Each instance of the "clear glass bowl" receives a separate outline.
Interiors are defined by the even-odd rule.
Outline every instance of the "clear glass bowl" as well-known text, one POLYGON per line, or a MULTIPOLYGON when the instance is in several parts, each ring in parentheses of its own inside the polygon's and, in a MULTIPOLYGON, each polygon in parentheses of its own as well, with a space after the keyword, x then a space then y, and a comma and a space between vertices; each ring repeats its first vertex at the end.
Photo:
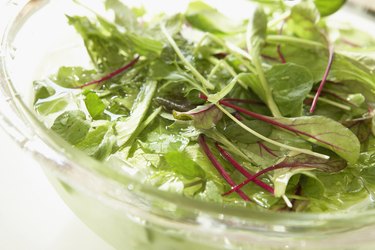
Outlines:
MULTIPOLYGON (((19 145, 38 159, 50 180, 65 201, 78 216, 93 230, 118 249, 148 249, 152 250, 195 249, 205 250, 213 249, 375 249, 375 208, 360 212, 354 211, 320 214, 268 212, 228 207, 217 204, 211 204, 160 191, 141 183, 130 176, 118 176, 110 167, 95 161, 71 147, 48 131, 37 119, 32 110, 31 94, 32 90, 32 81, 46 75, 61 65, 78 64, 87 62, 79 38, 66 22, 64 14, 83 11, 68 1, 56 1, 38 0, 22 1, 12 0, 0 8, 0 42, 0 124, 15 140, 19 145)), ((352 22, 374 26, 374 20, 367 16, 362 12, 347 6, 336 18, 351 18, 352 22)), ((153 11, 167 9, 173 11, 177 5, 165 0, 153 3, 153 11)), ((188 1, 178 1, 180 9, 188 1)), ((225 7, 224 0, 214 3, 225 7)), ((153 1, 145 1, 147 6, 153 1)))

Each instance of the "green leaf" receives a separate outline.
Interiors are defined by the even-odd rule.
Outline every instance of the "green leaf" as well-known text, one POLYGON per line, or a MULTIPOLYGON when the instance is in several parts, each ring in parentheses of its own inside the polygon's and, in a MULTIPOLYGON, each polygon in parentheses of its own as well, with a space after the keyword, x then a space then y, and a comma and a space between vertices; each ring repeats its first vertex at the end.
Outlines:
MULTIPOLYGON (((232 141, 244 143, 249 144, 255 143, 259 141, 259 138, 251 134, 246 132, 242 127, 235 123, 231 123, 225 127, 223 132, 226 137, 231 139, 232 141)), ((263 122, 256 120, 242 120, 243 123, 250 128, 256 131, 264 136, 269 137, 272 132, 272 126, 263 122)))
POLYGON ((82 85, 95 79, 96 74, 94 70, 87 70, 81 67, 67 67, 63 66, 65 67, 60 67, 56 75, 52 77, 52 80, 57 84, 62 87, 67 88, 76 88, 82 85))
POLYGON ((314 0, 314 2, 319 11, 322 16, 327 16, 332 14, 339 10, 339 9, 345 4, 346 0, 328 0, 330 1, 324 0, 314 0))
POLYGON ((64 139, 71 144, 74 145, 82 141, 86 136, 90 128, 90 123, 86 119, 86 115, 82 111, 76 110, 71 111, 67 111, 57 117, 51 129, 58 134, 64 139))
POLYGON ((209 105, 199 106, 192 110, 186 112, 182 112, 174 111, 173 114, 174 118, 180 120, 192 120, 195 127, 199 129, 209 129, 216 126, 216 125, 221 119, 223 115, 223 113, 213 104, 207 104, 209 105))
POLYGON ((84 101, 87 109, 93 119, 98 119, 102 116, 106 106, 103 102, 95 92, 89 92, 86 96, 84 101))
POLYGON ((38 100, 47 98, 55 94, 56 91, 51 87, 49 86, 47 82, 41 81, 35 81, 33 82, 34 100, 34 105, 37 101, 38 103, 38 100))
POLYGON ((84 140, 80 141, 78 144, 74 145, 81 150, 83 150, 86 154, 95 158, 98 160, 103 160, 111 154, 115 141, 115 137, 112 129, 110 125, 106 124, 93 129, 93 130, 88 133, 84 140))
POLYGON ((133 11, 128 7, 118 0, 106 0, 105 3, 105 7, 108 11, 108 9, 112 10, 115 14, 115 23, 124 27, 127 31, 138 32, 139 32, 140 26, 137 20, 137 17, 133 11))
POLYGON ((53 96, 53 97, 46 99, 40 99, 34 106, 37 112, 41 115, 45 116, 64 110, 69 104, 70 100, 65 96, 59 97, 61 96, 53 96))
POLYGON ((331 150, 346 160, 351 163, 355 163, 359 157, 360 147, 360 143, 357 138, 349 129, 345 127, 341 124, 333 120, 326 117, 320 116, 313 116, 309 117, 283 118, 275 118, 273 119, 291 127, 298 130, 306 133, 315 137, 315 139, 307 136, 301 135, 300 136, 310 142, 320 146, 331 150), (319 139, 320 141, 316 140, 319 139))
POLYGON ((164 158, 169 166, 171 167, 174 172, 188 179, 193 179, 198 177, 200 178, 204 178, 205 174, 203 170, 189 157, 187 155, 185 152, 173 151, 171 152, 167 152, 164 156, 164 158))
POLYGON ((153 131, 148 133, 147 136, 146 141, 142 142, 141 143, 142 148, 146 149, 154 153, 167 153, 171 151, 183 151, 189 143, 189 139, 176 133, 170 132, 164 129, 159 127, 159 128, 153 131))
MULTIPOLYGON (((125 62, 133 58, 134 58, 134 52, 124 41, 124 39, 116 28, 108 31, 108 27, 105 28, 91 21, 87 17, 71 16, 67 16, 69 23, 74 26, 76 30, 82 37, 84 41, 86 49, 94 65, 99 72, 111 72, 123 66, 125 62)), ((111 25, 112 29, 115 26, 111 25)))
POLYGON ((145 116, 151 103, 153 97, 157 86, 157 81, 147 81, 142 88, 137 97, 131 111, 131 115, 125 119, 116 123, 115 129, 117 133, 117 142, 119 146, 120 146, 127 142, 132 135, 136 130, 141 123, 145 116))
POLYGON ((272 66, 272 68, 266 72, 266 77, 272 93, 274 99, 279 108, 280 111, 283 116, 298 116, 302 115, 303 107, 303 102, 307 96, 310 92, 314 83, 312 75, 307 68, 291 63, 286 63, 272 66))
POLYGON ((319 12, 315 5, 312 2, 306 1, 298 4, 292 7, 291 12, 290 18, 288 19, 288 23, 287 30, 289 30, 298 37, 315 40, 321 40, 322 38, 319 28, 317 24, 320 18, 319 12))
POLYGON ((265 43, 265 41, 267 33, 267 16, 262 8, 258 6, 255 10, 251 19, 249 23, 248 32, 250 32, 247 39, 248 39, 251 45, 251 50, 253 54, 259 54, 261 49, 265 43))
POLYGON ((216 34, 232 34, 237 33, 244 30, 243 25, 236 23, 230 19, 229 19, 215 9, 208 5, 202 1, 196 1, 190 3, 186 12, 185 15, 186 20, 195 28, 208 32, 216 34))

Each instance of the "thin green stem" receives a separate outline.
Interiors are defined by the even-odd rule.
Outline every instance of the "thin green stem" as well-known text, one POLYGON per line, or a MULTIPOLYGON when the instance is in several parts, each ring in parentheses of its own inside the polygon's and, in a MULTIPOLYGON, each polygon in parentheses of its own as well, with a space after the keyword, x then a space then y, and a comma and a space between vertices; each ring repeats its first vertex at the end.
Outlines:
POLYGON ((163 24, 161 24, 161 30, 174 50, 177 55, 184 64, 186 68, 188 68, 193 75, 202 83, 203 87, 211 90, 215 89, 215 86, 205 79, 184 56, 178 46, 174 40, 170 35, 166 29, 165 25, 163 24))
MULTIPOLYGON (((331 100, 323 97, 320 97, 319 100, 320 102, 328 104, 344 110, 349 111, 351 110, 351 107, 347 105, 342 104, 331 100)), ((312 95, 308 95, 308 98, 312 98, 313 100, 314 96, 312 95)))
POLYGON ((225 114, 236 123, 241 127, 250 133, 262 140, 279 147, 287 149, 292 151, 301 153, 305 154, 324 159, 329 159, 329 156, 311 151, 312 150, 298 148, 284 144, 281 143, 268 138, 257 132, 253 130, 244 124, 227 111, 227 110, 218 103, 215 103, 216 107, 217 107, 225 114))
MULTIPOLYGON (((215 68, 217 66, 221 66, 230 73, 233 77, 237 77, 238 75, 234 69, 224 60, 219 60, 213 57, 210 57, 209 60, 211 63, 215 64, 215 68)), ((248 87, 246 83, 240 79, 238 79, 238 80, 240 84, 243 88, 247 89, 248 87)))
POLYGON ((280 113, 279 109, 274 100, 266 78, 263 69, 260 54, 260 48, 252 48, 251 43, 251 22, 249 22, 246 35, 246 43, 248 52, 252 55, 254 65, 263 90, 267 105, 274 117, 282 117, 281 113, 280 113))
POLYGON ((283 35, 268 35, 266 40, 268 44, 269 43, 274 44, 284 43, 288 43, 289 45, 293 45, 302 47, 307 48, 305 47, 314 48, 326 48, 326 45, 325 45, 321 43, 305 39, 294 37, 283 35))

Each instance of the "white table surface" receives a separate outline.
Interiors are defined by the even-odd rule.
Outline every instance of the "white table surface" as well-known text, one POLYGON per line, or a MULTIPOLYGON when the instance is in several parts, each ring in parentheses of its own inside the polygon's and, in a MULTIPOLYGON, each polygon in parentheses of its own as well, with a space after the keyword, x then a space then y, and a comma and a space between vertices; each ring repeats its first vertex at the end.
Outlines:
POLYGON ((48 181, 37 162, 29 155, 15 144, 10 137, 5 134, 0 127, 0 157, 1 161, 0 168, 0 250, 7 250, 113 250, 113 248, 106 243, 86 227, 69 209, 63 202, 48 181))

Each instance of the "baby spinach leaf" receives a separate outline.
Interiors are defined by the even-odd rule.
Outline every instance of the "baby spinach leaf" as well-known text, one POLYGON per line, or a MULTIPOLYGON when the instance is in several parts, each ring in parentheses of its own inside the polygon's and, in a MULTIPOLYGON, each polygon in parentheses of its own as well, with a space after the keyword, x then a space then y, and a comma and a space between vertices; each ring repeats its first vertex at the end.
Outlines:
POLYGON ((236 23, 230 19, 226 17, 217 10, 213 8, 205 3, 201 1, 195 1, 190 3, 186 12, 185 15, 186 20, 194 27, 203 31, 210 32, 216 34, 232 34, 237 33, 244 30, 243 25, 236 23))
POLYGON ((85 100, 84 101, 87 109, 93 119, 99 119, 102 115, 106 107, 106 106, 96 93, 92 92, 90 92, 85 96, 85 100))
POLYGON ((173 114, 174 118, 175 118, 179 120, 192 120, 195 127, 199 129, 209 129, 215 126, 221 119, 223 115, 223 113, 213 104, 208 104, 210 105, 199 106, 196 108, 192 110, 186 112, 182 112, 174 111, 173 114))
POLYGON ((312 75, 307 68, 291 63, 286 63, 272 66, 272 68, 266 72, 266 77, 272 93, 274 99, 279 108, 282 115, 285 116, 298 116, 302 115, 303 106, 303 102, 312 89, 313 83, 313 79, 312 75))
POLYGON ((351 163, 355 163, 359 157, 360 147, 360 143, 357 138, 349 129, 345 127, 341 124, 333 120, 326 117, 320 116, 316 116, 306 117, 302 117, 290 118, 273 118, 277 121, 292 127, 298 130, 306 133, 315 137, 315 138, 305 136, 300 134, 300 136, 310 142, 331 150, 346 160, 351 163))
POLYGON ((86 115, 82 111, 76 110, 71 111, 67 111, 57 117, 51 129, 58 134, 64 139, 68 142, 74 145, 82 141, 86 136, 89 131, 90 127, 90 123, 86 119, 86 115))

